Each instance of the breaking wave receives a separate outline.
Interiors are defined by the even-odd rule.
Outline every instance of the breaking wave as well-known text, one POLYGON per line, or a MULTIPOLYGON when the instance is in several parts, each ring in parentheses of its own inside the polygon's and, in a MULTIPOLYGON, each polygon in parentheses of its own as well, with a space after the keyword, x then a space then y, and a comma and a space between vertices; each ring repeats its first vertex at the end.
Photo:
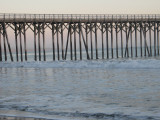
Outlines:
POLYGON ((144 69, 160 69, 160 59, 150 58, 152 59, 120 59, 102 60, 91 60, 73 61, 60 61, 36 62, 0 62, 0 67, 3 68, 22 68, 20 67, 29 68, 93 68, 110 69, 144 69))

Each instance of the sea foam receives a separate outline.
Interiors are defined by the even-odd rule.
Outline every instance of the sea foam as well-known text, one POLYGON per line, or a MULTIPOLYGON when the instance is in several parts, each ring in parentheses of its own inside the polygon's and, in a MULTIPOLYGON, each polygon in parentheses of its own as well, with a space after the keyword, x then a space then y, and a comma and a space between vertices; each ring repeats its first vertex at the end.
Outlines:
POLYGON ((22 68, 20 67, 29 68, 93 68, 110 69, 160 69, 160 60, 158 59, 153 58, 151 59, 119 59, 101 60, 85 60, 79 61, 81 60, 75 61, 57 61, 39 62, 40 61, 36 62, 0 62, 0 67, 3 68, 22 68))

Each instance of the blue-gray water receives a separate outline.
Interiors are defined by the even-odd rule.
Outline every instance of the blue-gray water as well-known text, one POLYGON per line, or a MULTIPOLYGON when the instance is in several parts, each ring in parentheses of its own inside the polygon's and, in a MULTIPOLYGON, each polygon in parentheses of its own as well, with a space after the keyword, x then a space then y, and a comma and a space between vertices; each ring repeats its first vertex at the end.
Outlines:
POLYGON ((110 120, 160 120, 160 59, 158 58, 123 59, 103 60, 95 60, 89 61, 85 60, 81 61, 66 61, 44 62, 5 62, 0 62, 0 115, 19 116, 37 117, 57 119, 60 120, 99 120, 103 119, 110 120))

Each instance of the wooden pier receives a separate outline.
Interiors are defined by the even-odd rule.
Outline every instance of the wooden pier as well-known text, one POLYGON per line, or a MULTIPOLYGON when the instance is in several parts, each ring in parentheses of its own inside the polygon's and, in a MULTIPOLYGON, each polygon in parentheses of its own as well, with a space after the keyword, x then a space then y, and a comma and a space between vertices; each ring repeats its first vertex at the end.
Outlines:
POLYGON ((52 34, 50 37, 52 38, 52 60, 64 60, 68 59, 67 54, 70 55, 70 60, 83 60, 83 53, 85 50, 86 59, 104 59, 115 58, 153 56, 159 56, 159 39, 160 15, 122 15, 88 14, 49 14, 0 14, 0 61, 8 61, 8 53, 11 61, 28 61, 27 48, 27 30, 31 30, 34 34, 33 39, 34 37, 33 45, 34 43, 34 61, 47 61, 46 53, 46 41, 47 43, 46 34, 46 29, 50 30, 52 34), (13 55, 11 40, 9 37, 8 28, 12 29, 14 31, 15 49, 15 56, 13 55))

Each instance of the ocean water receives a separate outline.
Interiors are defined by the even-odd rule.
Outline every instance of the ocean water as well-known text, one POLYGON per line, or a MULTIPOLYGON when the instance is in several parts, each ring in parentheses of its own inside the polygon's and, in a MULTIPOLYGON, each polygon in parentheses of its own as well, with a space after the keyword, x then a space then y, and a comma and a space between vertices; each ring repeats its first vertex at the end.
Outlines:
POLYGON ((153 57, 151 58, 118 59, 100 60, 65 61, 31 62, 33 61, 25 62, 0 62, 0 115, 15 116, 34 117, 61 120, 160 120, 160 57, 153 57))

